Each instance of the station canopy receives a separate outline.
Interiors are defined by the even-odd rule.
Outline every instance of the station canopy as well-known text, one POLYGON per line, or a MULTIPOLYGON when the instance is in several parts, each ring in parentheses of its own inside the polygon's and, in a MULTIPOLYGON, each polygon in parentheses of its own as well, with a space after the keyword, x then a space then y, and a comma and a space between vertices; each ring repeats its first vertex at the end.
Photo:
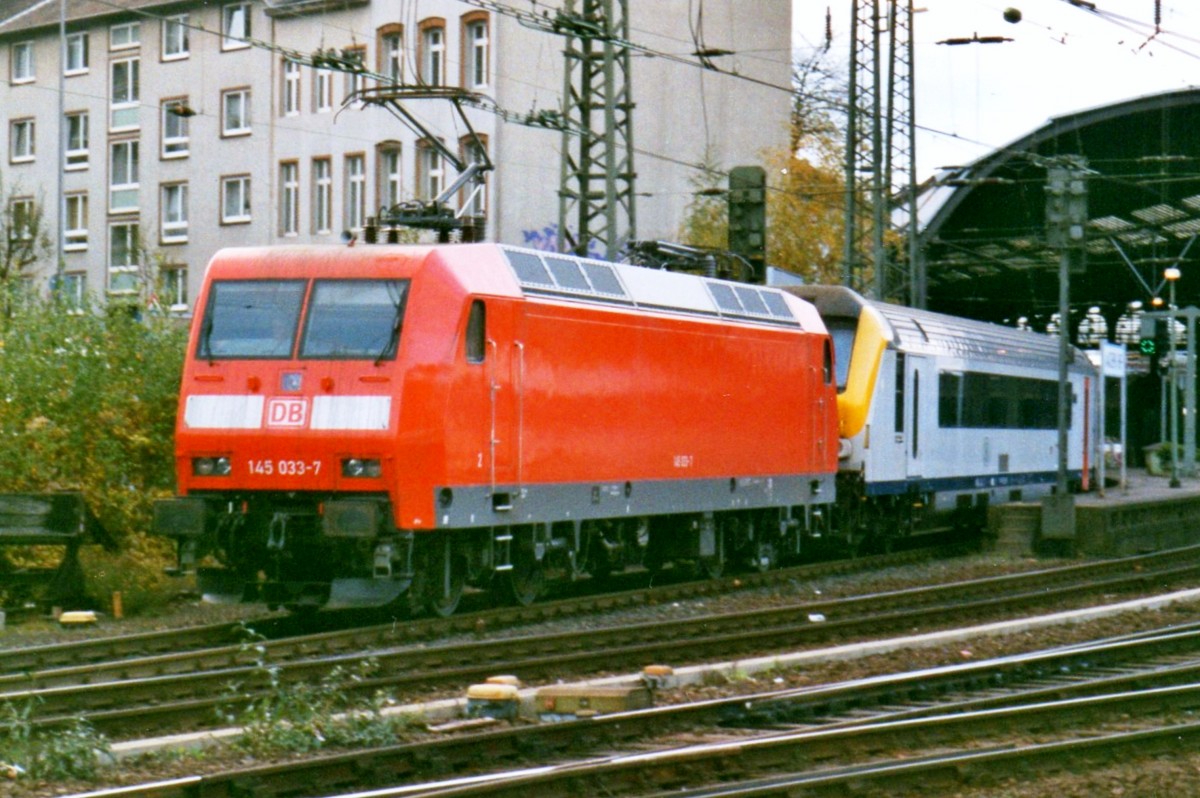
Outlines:
POLYGON ((1175 286, 1178 307, 1200 304, 1200 106, 1200 88, 1153 95, 1058 117, 1029 135, 969 165, 944 170, 920 195, 921 244, 926 266, 929 309, 1009 324, 1024 316, 1039 330, 1058 309, 1059 253, 1047 244, 1046 209, 1047 166, 1071 155, 1086 158, 1087 212, 1086 239, 1070 283, 1072 325, 1091 307, 1099 307, 1110 324, 1137 300, 1149 310, 1153 296, 1168 297, 1163 271, 1174 265, 1182 272, 1175 286))

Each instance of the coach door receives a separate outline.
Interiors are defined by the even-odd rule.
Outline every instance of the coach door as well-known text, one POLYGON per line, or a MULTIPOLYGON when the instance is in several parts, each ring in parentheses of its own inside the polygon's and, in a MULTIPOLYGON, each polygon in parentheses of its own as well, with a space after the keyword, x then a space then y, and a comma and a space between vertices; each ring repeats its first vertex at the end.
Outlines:
POLYGON ((495 301, 488 304, 487 348, 489 392, 488 406, 489 410, 487 452, 493 509, 500 511, 510 510, 519 493, 522 419, 522 392, 525 364, 525 350, 523 340, 523 308, 511 302, 495 301))
POLYGON ((907 393, 906 401, 908 425, 907 446, 907 475, 909 479, 920 478, 925 475, 925 463, 927 444, 932 438, 936 423, 936 385, 930 362, 927 358, 910 355, 906 357, 908 375, 906 379, 907 393))

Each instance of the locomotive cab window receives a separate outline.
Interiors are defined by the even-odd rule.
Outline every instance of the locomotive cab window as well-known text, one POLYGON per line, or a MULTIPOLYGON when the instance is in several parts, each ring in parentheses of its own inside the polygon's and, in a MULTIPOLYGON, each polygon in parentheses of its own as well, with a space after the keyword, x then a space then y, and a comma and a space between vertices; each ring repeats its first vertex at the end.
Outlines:
POLYGON ((245 358, 285 359, 291 357, 306 285, 305 281, 246 280, 242 281, 218 281, 213 283, 203 318, 197 349, 197 357, 206 359, 245 358))
POLYGON ((314 281, 300 354, 301 358, 352 359, 373 359, 378 361, 394 358, 398 349, 408 285, 408 280, 343 279, 314 281))
POLYGON ((465 356, 468 363, 481 363, 485 360, 486 344, 486 306, 482 300, 473 300, 467 322, 465 341, 465 356))
POLYGON ((841 318, 832 318, 827 320, 827 327, 833 342, 836 379, 838 391, 843 391, 846 387, 850 366, 851 355, 857 330, 857 323, 855 319, 841 318))

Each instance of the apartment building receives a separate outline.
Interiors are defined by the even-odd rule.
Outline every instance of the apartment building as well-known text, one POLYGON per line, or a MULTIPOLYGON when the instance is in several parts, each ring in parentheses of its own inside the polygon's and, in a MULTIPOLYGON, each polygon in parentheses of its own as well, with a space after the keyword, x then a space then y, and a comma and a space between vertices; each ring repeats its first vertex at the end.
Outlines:
MULTIPOLYGON (((404 108, 418 124, 408 125, 381 106, 346 101, 359 89, 388 84, 462 88, 516 117, 559 109, 564 88, 564 37, 524 26, 501 5, 457 0, 8 0, 0 9, 0 185, 11 219, 41 208, 56 250, 26 274, 40 290, 57 280, 68 297, 154 297, 162 307, 186 314, 210 255, 224 246, 341 242, 359 235, 367 218, 400 202, 436 198, 457 176, 455 161, 470 161, 471 146, 483 146, 495 167, 480 186, 468 185, 450 200, 457 213, 485 219, 488 239, 544 247, 555 246, 563 135, 558 131, 514 122, 488 109, 466 105, 461 116, 446 99, 405 99, 404 108), (346 61, 361 63, 363 71, 346 70, 346 61)), ((761 162, 765 152, 787 147, 790 106, 790 4, 781 0, 630 1, 631 39, 640 46, 631 61, 638 237, 674 239, 705 164, 723 169, 761 162), (683 56, 702 51, 740 78, 653 55, 683 56)), ((552 11, 562 2, 511 1, 514 12, 552 11)))

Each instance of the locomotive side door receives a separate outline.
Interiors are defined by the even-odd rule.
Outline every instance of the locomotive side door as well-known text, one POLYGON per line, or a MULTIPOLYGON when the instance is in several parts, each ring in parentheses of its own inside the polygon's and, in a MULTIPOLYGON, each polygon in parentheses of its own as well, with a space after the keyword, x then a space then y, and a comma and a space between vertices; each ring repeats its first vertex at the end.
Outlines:
POLYGON ((524 309, 517 302, 493 300, 487 304, 487 349, 488 413, 485 448, 493 509, 499 511, 510 510, 519 493, 521 476, 520 471, 521 399, 525 362, 523 335, 524 309))

